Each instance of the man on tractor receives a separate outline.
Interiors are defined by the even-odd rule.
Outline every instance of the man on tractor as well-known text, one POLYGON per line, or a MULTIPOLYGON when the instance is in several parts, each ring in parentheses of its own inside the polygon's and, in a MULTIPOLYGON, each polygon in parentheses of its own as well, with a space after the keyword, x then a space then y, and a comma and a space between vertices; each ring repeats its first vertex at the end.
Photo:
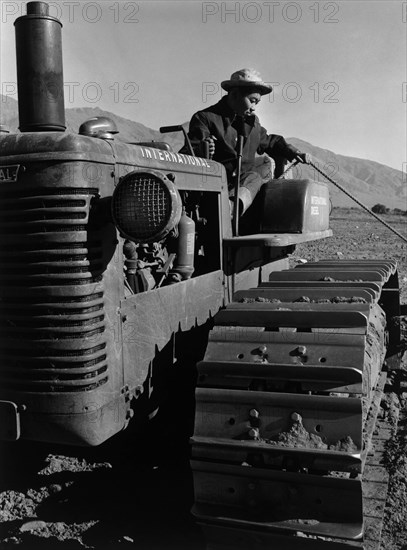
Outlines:
POLYGON ((253 112, 263 96, 273 91, 271 86, 262 81, 259 73, 253 69, 241 69, 232 74, 230 79, 222 82, 221 87, 228 92, 218 103, 194 114, 190 122, 188 135, 195 153, 199 156, 205 156, 205 151, 209 151, 209 157, 225 166, 231 198, 234 194, 239 156, 239 136, 241 136, 241 167, 239 191, 239 214, 244 213, 253 201, 263 183, 273 178, 270 157, 274 162, 274 178, 281 176, 287 161, 309 162, 309 155, 302 153, 287 143, 282 136, 267 133, 266 129, 262 127, 258 118, 253 112), (262 158, 260 166, 256 158, 256 153, 259 155, 268 154, 266 164, 262 158))

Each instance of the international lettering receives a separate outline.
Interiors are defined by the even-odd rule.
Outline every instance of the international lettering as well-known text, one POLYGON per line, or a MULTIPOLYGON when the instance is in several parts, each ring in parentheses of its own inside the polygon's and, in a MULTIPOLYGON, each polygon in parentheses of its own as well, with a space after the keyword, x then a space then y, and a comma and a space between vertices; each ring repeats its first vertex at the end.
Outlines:
POLYGON ((175 153, 159 149, 145 147, 139 146, 138 150, 139 149, 143 158, 150 159, 154 159, 173 163, 196 166, 199 167, 211 168, 211 166, 206 159, 183 154, 179 153, 175 153))

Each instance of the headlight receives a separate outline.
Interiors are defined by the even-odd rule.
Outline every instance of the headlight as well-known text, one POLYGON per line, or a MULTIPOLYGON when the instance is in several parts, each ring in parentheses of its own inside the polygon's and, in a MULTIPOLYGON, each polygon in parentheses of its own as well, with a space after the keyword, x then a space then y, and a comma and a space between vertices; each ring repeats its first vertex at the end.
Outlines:
POLYGON ((121 179, 114 191, 112 199, 112 215, 115 224, 123 236, 135 242, 143 243, 156 242, 162 241, 178 223, 182 212, 182 202, 178 191, 173 183, 162 173, 154 170, 138 171, 130 172, 121 179))

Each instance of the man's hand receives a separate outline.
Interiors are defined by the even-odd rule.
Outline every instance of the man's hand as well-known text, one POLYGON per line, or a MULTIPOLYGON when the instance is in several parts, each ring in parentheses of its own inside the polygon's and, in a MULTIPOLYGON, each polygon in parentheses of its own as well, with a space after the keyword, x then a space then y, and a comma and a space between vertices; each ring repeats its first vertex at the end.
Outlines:
POLYGON ((308 153, 303 153, 299 152, 296 155, 296 157, 300 163, 309 164, 312 160, 312 156, 308 153))
POLYGON ((309 164, 312 160, 312 156, 308 153, 303 153, 297 149, 297 148, 290 144, 286 144, 287 151, 286 154, 286 158, 292 162, 295 161, 306 164, 309 164))
POLYGON ((214 155, 215 151, 215 142, 217 139, 215 136, 211 135, 203 139, 204 142, 208 143, 209 147, 209 159, 212 159, 214 155))

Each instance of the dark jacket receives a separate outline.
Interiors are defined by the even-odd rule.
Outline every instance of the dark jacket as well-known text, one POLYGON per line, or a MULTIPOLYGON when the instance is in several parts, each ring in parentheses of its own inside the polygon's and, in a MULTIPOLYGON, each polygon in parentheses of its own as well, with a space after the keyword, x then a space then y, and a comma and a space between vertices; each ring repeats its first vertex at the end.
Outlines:
MULTIPOLYGON (((211 135, 216 137, 215 155, 212 159, 225 165, 229 183, 231 182, 237 163, 237 153, 236 149, 238 133, 236 129, 239 117, 231 110, 227 103, 226 95, 216 104, 194 114, 190 122, 188 135, 195 153, 199 156, 203 155, 202 140, 211 135)), ((253 115, 244 119, 244 133, 245 137, 243 149, 242 164, 242 175, 253 168, 256 153, 261 154, 266 153, 276 161, 276 171, 281 173, 285 160, 292 161, 297 153, 297 149, 287 143, 282 136, 272 134, 268 135, 266 129, 262 127, 257 116, 253 115)), ((188 152, 184 145, 182 152, 188 152)), ((275 177, 279 176, 278 172, 275 177)))

